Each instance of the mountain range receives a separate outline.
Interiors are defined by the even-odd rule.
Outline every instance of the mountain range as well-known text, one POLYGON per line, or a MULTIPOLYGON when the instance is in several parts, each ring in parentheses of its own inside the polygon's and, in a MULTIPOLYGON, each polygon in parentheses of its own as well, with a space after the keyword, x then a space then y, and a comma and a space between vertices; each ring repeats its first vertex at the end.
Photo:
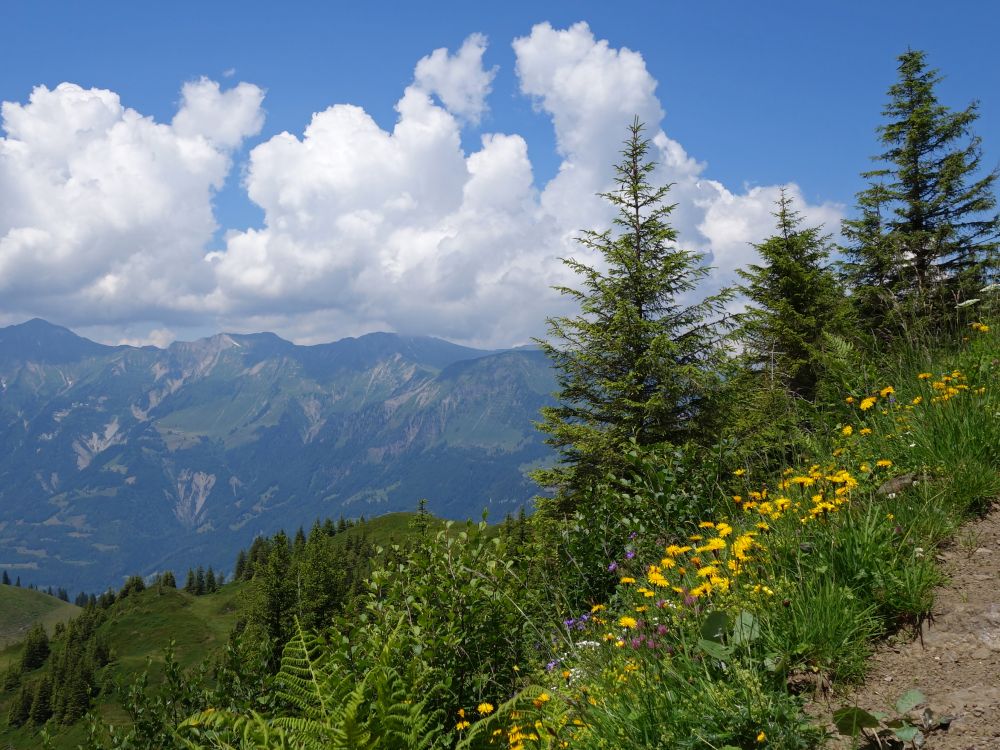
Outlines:
POLYGON ((273 334, 223 334, 161 348, 101 345, 40 319, 0 329, 0 567, 39 585, 91 590, 120 585, 123 577, 201 564, 230 569, 236 552, 258 535, 310 524, 316 517, 358 517, 414 508, 423 497, 434 514, 454 518, 477 517, 486 507, 494 520, 518 509, 537 491, 526 472, 552 459, 532 423, 557 386, 547 359, 537 348, 481 351, 433 338, 377 333, 315 346, 298 346, 273 334))

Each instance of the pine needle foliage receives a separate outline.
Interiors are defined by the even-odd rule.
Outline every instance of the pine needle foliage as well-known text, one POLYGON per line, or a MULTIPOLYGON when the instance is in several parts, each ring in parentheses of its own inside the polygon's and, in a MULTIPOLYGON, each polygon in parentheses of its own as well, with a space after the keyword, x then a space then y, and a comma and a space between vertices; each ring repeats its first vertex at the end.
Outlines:
POLYGON ((681 443, 692 436, 694 420, 712 386, 718 353, 717 328, 712 322, 731 295, 726 291, 690 305, 682 303, 682 296, 694 290, 709 272, 700 253, 676 247, 677 232, 668 222, 675 205, 666 203, 670 185, 655 186, 650 182, 657 163, 650 159, 651 142, 643 137, 643 125, 636 119, 631 125, 617 165, 614 190, 600 195, 619 211, 612 228, 603 231, 585 230, 579 238, 581 246, 602 259, 597 266, 570 257, 562 260, 582 280, 579 288, 559 285, 556 289, 579 305, 580 314, 548 319, 549 340, 537 340, 553 363, 559 388, 558 405, 544 408, 539 428, 548 435, 547 442, 558 450, 562 462, 554 469, 537 472, 535 478, 541 485, 556 488, 561 510, 572 510, 581 494, 619 465, 623 446, 630 444, 681 443))
POLYGON ((863 316, 891 316, 903 323, 937 318, 987 283, 997 271, 1000 242, 1000 219, 994 190, 999 170, 982 173, 981 139, 971 131, 979 113, 976 101, 956 113, 938 102, 936 88, 942 79, 936 69, 928 68, 923 51, 910 50, 899 57, 899 80, 889 88, 889 101, 883 112, 888 121, 877 129, 884 151, 876 157, 879 167, 862 175, 871 183, 858 196, 859 218, 843 222, 843 233, 848 240, 844 270, 849 285, 856 290, 863 316))
POLYGON ((750 300, 747 310, 738 316, 738 337, 743 347, 751 371, 770 388, 810 402, 815 401, 821 373, 820 358, 824 333, 842 332, 845 328, 847 307, 835 276, 827 265, 831 248, 829 235, 822 235, 819 227, 803 228, 801 215, 793 209, 791 198, 782 190, 776 206, 777 232, 763 242, 754 245, 762 262, 737 271, 745 283, 738 289, 750 300))

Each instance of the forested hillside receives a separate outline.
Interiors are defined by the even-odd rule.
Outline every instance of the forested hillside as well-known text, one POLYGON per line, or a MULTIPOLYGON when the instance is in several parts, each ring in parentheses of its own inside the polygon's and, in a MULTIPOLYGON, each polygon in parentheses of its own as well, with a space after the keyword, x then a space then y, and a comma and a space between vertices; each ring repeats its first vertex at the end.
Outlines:
MULTIPOLYGON (((803 710, 809 695, 841 690, 863 679, 877 641, 921 633, 942 576, 936 554, 966 520, 986 513, 1000 495, 1000 232, 994 172, 981 166, 974 105, 956 112, 937 100, 938 76, 919 50, 902 53, 878 134, 880 153, 837 246, 830 227, 808 226, 787 193, 775 203, 773 234, 755 247, 758 261, 743 270, 741 288, 699 298, 708 259, 683 248, 673 227, 670 186, 652 184, 651 142, 637 117, 628 128, 607 199, 617 212, 614 226, 581 234, 590 261, 565 259, 575 281, 561 288, 580 312, 552 318, 542 348, 555 373, 556 400, 542 407, 539 428, 559 461, 533 473, 541 490, 533 511, 499 523, 440 523, 424 508, 377 539, 331 520, 260 536, 235 559, 236 581, 200 596, 175 589, 177 581, 133 579, 50 636, 37 627, 5 674, 9 736, 26 747, 46 733, 56 747, 125 748, 648 749, 809 750, 829 741, 827 721, 803 710), (150 645, 165 620, 185 611, 202 611, 205 632, 179 662, 180 641, 140 675, 120 632, 150 645)), ((871 740, 929 746, 950 721, 912 712, 921 704, 910 692, 897 702, 898 715, 881 717, 847 705, 832 716, 837 731, 853 744, 871 740)), ((457 378, 486 359, 477 359, 435 376, 457 378)), ((190 587, 207 592, 208 576, 193 570, 190 587)))
POLYGON ((255 536, 310 522, 317 516, 358 516, 413 510, 424 497, 437 514, 453 518, 478 517, 485 507, 499 518, 528 502, 535 489, 526 472, 551 456, 531 425, 541 405, 549 403, 554 380, 546 357, 535 348, 493 352, 461 347, 438 339, 377 334, 317 346, 296 346, 271 334, 218 336, 163 348, 104 347, 40 320, 0 329, 0 539, 6 554, 0 563, 28 583, 89 591, 120 586, 127 576, 180 568, 192 560, 223 570, 255 536))

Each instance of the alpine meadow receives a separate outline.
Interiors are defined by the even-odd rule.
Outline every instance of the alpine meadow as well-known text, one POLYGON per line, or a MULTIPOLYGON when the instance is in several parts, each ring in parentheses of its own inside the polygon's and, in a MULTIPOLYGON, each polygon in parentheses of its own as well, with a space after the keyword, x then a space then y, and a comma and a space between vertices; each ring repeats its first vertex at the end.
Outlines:
MULTIPOLYGON (((650 110, 616 111, 612 139, 616 161, 590 167, 556 113, 556 149, 566 159, 551 184, 602 168, 600 226, 583 219, 554 267, 473 268, 461 245, 494 231, 502 238, 479 252, 507 258, 503 243, 560 234, 539 216, 552 205, 576 218, 573 193, 540 192, 491 157, 502 151, 527 164, 528 147, 513 136, 482 135, 483 149, 455 168, 443 145, 404 165, 407 138, 429 140, 445 117, 471 124, 489 116, 477 96, 496 76, 480 64, 486 42, 474 34, 458 54, 474 60, 477 76, 446 75, 447 52, 423 58, 402 100, 385 173, 382 132, 359 106, 315 114, 301 138, 284 131, 242 157, 236 116, 176 152, 247 160, 240 180, 267 220, 243 234, 212 223, 215 249, 162 318, 193 326, 201 303, 227 311, 212 320, 346 331, 341 341, 234 332, 163 344, 121 336, 103 344, 38 318, 0 328, 0 746, 58 750, 306 749, 343 750, 772 750, 1000 747, 1000 694, 962 679, 1000 667, 998 623, 967 633, 969 654, 936 636, 951 611, 941 593, 970 581, 962 618, 999 583, 1000 547, 991 540, 1000 496, 1000 218, 995 133, 980 132, 981 104, 954 102, 933 54, 916 49, 884 54, 885 73, 895 75, 867 144, 871 163, 839 163, 863 185, 839 221, 825 221, 794 184, 766 192, 767 235, 741 244, 744 261, 719 283, 719 252, 688 241, 687 227, 705 196, 673 173, 683 161, 650 110), (508 284, 511 321, 535 312, 534 283, 544 277, 549 308, 517 344, 489 338, 470 298, 446 297, 463 272, 495 296, 508 284), (451 170, 461 173, 476 231, 465 234, 459 209, 440 225, 384 226, 432 198, 451 170), (330 290, 300 280, 314 273, 348 274, 348 256, 364 270, 336 292, 368 317, 324 317, 308 304, 330 290), (326 204, 308 202, 367 170, 394 187, 418 172, 422 193, 403 190, 367 209, 360 200, 381 188, 360 182, 326 204), (404 328, 435 319, 417 304, 439 305, 459 344, 404 328), (429 254, 425 230, 452 267, 433 288, 420 286, 429 254), (910 678, 885 661, 906 648, 932 666, 910 678), (406 245, 398 257, 345 247, 352 236, 406 245), (344 257, 331 262, 306 231, 339 233, 344 257), (357 124, 366 161, 340 166, 353 143, 335 127, 357 124), (372 303, 358 289, 410 275, 372 303), (295 185, 273 177, 285 163, 301 173, 295 185), (260 261, 252 272, 227 265, 249 256, 260 261), (457 333, 467 314, 482 338, 457 333), (360 333, 371 320, 399 333, 360 333), (889 714, 870 693, 888 690, 889 714), (256 310, 253 295, 282 302, 256 310), (395 300, 412 283, 415 302, 395 300)), ((560 92, 581 84, 564 75, 542 94, 530 37, 515 40, 518 71, 536 109, 561 107, 560 92)), ((9 229, 0 205, 0 274, 15 273, 22 248, 44 245, 41 230, 9 229)), ((5 103, 0 172, 22 152, 29 106, 5 103)), ((165 139, 212 112, 188 91, 180 114, 143 137, 165 139)), ((111 311, 88 331, 113 327, 119 298, 100 295, 111 311)), ((53 270, 52 284, 68 307, 79 298, 53 270)), ((540 23, 550 47, 566 52, 569 38, 540 23)), ((458 129, 442 141, 453 150, 465 143, 458 129)), ((638 54, 625 50, 615 59, 637 67, 638 54)), ((610 54, 602 41, 579 59, 610 54)), ((225 196, 223 174, 205 195, 225 196)), ((126 280, 138 255, 113 271, 126 280)), ((122 231, 123 242, 162 240, 122 231)))

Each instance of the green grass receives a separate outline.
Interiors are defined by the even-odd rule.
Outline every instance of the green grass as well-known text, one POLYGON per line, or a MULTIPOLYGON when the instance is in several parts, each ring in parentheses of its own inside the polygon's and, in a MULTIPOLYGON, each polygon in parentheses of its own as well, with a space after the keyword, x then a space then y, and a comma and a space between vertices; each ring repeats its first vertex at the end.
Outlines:
MULTIPOLYGON (((81 611, 78 607, 42 592, 8 585, 0 585, 0 648, 5 647, 23 638, 31 626, 37 622, 41 622, 50 634, 56 623, 67 621, 81 611)), ((0 653, 0 661, 4 657, 0 653)))
MULTIPOLYGON (((375 546, 387 547, 393 544, 402 544, 416 536, 418 532, 412 526, 417 514, 413 512, 393 512, 368 519, 333 538, 343 544, 349 539, 365 538, 375 546)), ((446 524, 444 520, 431 516, 429 520, 429 532, 436 532, 445 528, 446 524)), ((501 526, 498 522, 487 527, 486 536, 491 537, 499 533, 501 526)), ((455 522, 451 528, 451 533, 456 534, 465 529, 465 522, 455 522)))
MULTIPOLYGON (((176 589, 152 587, 138 594, 134 594, 112 606, 108 618, 98 631, 107 635, 114 659, 105 669, 101 679, 108 682, 129 683, 150 664, 150 684, 155 685, 161 679, 164 649, 173 641, 177 660, 186 669, 211 659, 225 644, 239 611, 241 594, 246 586, 245 582, 225 585, 218 593, 197 597, 176 589)), ((11 697, 0 694, 0 747, 38 748, 39 740, 36 728, 25 727, 15 730, 7 727, 5 719, 11 697)), ((85 725, 81 722, 70 727, 57 727, 53 747, 57 750, 75 748, 85 740, 85 725)), ((120 722, 127 720, 111 693, 104 693, 99 697, 95 709, 106 720, 120 722)), ((0 651, 0 659, 5 663, 20 656, 20 644, 0 651)), ((42 667, 36 674, 42 674, 46 667, 42 667)))
MULTIPOLYGON (((177 589, 152 587, 112 605, 108 619, 98 630, 107 635, 114 659, 105 669, 101 680, 128 684, 149 665, 150 684, 154 686, 161 680, 165 649, 173 640, 177 660, 183 669, 195 667, 213 657, 225 644, 239 613, 242 594, 248 583, 229 583, 215 594, 196 597, 177 589)), ((0 669, 20 659, 21 645, 15 641, 39 618, 51 631, 56 621, 66 621, 82 610, 42 593, 3 585, 0 589, 0 633, 11 634, 6 643, 0 641, 0 669)), ((396 512, 369 519, 334 537, 342 543, 363 537, 376 546, 401 545, 418 533, 411 525, 417 514, 410 512, 396 512)), ((37 748, 39 740, 36 728, 26 726, 16 730, 7 727, 5 720, 11 695, 0 694, 0 747, 37 748)), ((85 741, 85 725, 81 722, 70 727, 59 727, 54 739, 54 750, 70 750, 85 741)), ((106 691, 96 702, 95 710, 104 720, 120 723, 128 720, 112 694, 106 691)), ((429 531, 435 532, 446 527, 443 520, 430 516, 429 531)), ((456 535, 465 525, 459 522, 451 528, 456 535)), ((496 533, 500 526, 492 526, 489 533, 496 533)))
MULTIPOLYGON (((873 360, 843 395, 845 405, 832 404, 805 460, 780 473, 748 463, 732 493, 743 496, 739 507, 720 506, 704 531, 691 538, 691 547, 717 532, 722 545, 701 547, 674 561, 662 561, 661 584, 643 565, 630 564, 598 627, 587 633, 588 648, 556 655, 566 682, 562 686, 547 672, 535 684, 551 690, 553 697, 541 712, 555 730, 578 718, 583 747, 755 747, 794 748, 819 746, 801 743, 803 718, 785 680, 809 676, 803 684, 848 683, 863 679, 875 641, 898 630, 915 629, 932 609, 935 587, 944 579, 935 562, 935 549, 1000 495, 1000 339, 993 333, 962 338, 955 346, 936 352, 903 352, 897 363, 873 360), (720 571, 737 570, 730 585, 708 596, 680 600, 700 580, 690 572, 708 563, 720 571), (727 545, 747 530, 756 535, 745 566, 725 567, 727 545), (911 477, 896 489, 879 491, 887 479, 911 477), (722 520, 733 525, 724 533, 714 531, 722 520), (727 623, 722 629, 706 628, 710 620, 727 623)), ((641 550, 642 531, 632 544, 641 550)))

